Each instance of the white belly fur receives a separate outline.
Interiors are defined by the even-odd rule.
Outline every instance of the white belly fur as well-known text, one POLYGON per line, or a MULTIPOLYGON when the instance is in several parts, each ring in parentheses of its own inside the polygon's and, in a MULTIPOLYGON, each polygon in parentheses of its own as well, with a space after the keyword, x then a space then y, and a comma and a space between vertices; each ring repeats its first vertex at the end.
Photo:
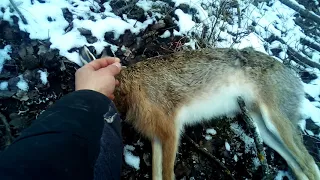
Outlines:
POLYGON ((236 115, 240 110, 237 99, 240 95, 244 99, 246 106, 250 107, 255 98, 253 85, 248 83, 236 83, 232 84, 226 83, 224 86, 208 88, 209 89, 200 94, 195 94, 194 98, 187 104, 180 108, 177 114, 177 122, 181 125, 191 125, 203 121, 222 116, 226 116, 231 117, 236 115))

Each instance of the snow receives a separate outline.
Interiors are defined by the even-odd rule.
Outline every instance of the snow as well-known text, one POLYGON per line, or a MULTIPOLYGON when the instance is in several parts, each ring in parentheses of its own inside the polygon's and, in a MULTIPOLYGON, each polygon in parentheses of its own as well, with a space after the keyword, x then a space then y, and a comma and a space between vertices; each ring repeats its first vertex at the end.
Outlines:
POLYGON ((208 141, 212 140, 212 136, 208 135, 205 135, 205 139, 208 141))
POLYGON ((40 70, 38 70, 39 75, 40 73, 40 78, 43 85, 46 85, 48 82, 48 78, 47 80, 48 74, 48 73, 44 71, 40 70))
POLYGON ((260 160, 256 157, 255 157, 251 160, 253 160, 253 164, 256 170, 261 164, 260 160))
MULTIPOLYGON (((101 53, 105 46, 111 46, 113 51, 117 49, 114 45, 104 40, 104 34, 107 32, 113 32, 116 39, 127 30, 130 30, 131 32, 136 34, 145 29, 149 24, 153 23, 154 19, 150 17, 144 22, 140 22, 136 20, 126 18, 126 15, 123 15, 123 20, 118 16, 111 12, 112 8, 110 6, 108 1, 102 5, 106 8, 105 12, 91 12, 90 7, 96 8, 100 6, 94 1, 87 1, 75 0, 71 1, 59 0, 48 0, 44 3, 40 3, 36 0, 32 5, 31 1, 15 0, 16 3, 28 22, 27 26, 20 21, 19 22, 19 26, 20 30, 30 33, 30 38, 42 40, 49 39, 52 44, 50 48, 55 49, 59 49, 60 55, 61 55, 78 64, 82 65, 79 59, 78 53, 74 52, 70 52, 70 49, 84 46, 85 45, 89 45, 94 46, 98 54, 101 53), (85 28, 91 31, 93 36, 94 36, 99 40, 95 43, 91 44, 87 42, 85 37, 80 34, 78 28, 85 28), (62 9, 64 9, 66 8, 73 14, 74 20, 72 21, 73 25, 72 29, 68 33, 64 30, 69 26, 69 22, 64 18, 62 9), (94 21, 90 19, 94 17, 94 21)), ((17 15, 16 11, 10 12, 8 6, 9 0, 2 0, 0 7, 5 9, 4 13, 0 13, 0 18, 3 17, 3 19, 12 22, 11 15, 17 15)), ((144 3, 141 1, 140 5, 144 3)))
POLYGON ((171 36, 171 34, 169 30, 167 30, 159 37, 163 38, 167 38, 171 36))
POLYGON ((236 155, 235 154, 233 158, 236 163, 238 160, 238 156, 236 155))
POLYGON ((2 81, 4 82, 0 82, 0 90, 8 90, 8 82, 6 81, 2 81))
POLYGON ((178 16, 179 20, 177 23, 179 27, 180 31, 179 32, 183 34, 188 34, 189 31, 194 27, 196 23, 193 21, 192 20, 192 16, 188 14, 185 14, 181 9, 177 9, 175 12, 176 15, 178 16))
POLYGON ((210 3, 210 0, 172 0, 172 2, 174 2, 176 7, 180 5, 181 4, 186 4, 190 6, 191 8, 195 8, 198 12, 197 16, 200 20, 201 21, 206 21, 208 18, 208 12, 202 8, 201 3, 205 3, 206 4, 210 3))
POLYGON ((230 145, 226 140, 225 145, 225 147, 227 151, 230 151, 230 145))
POLYGON ((231 126, 231 129, 235 134, 237 136, 243 141, 244 141, 245 145, 245 153, 249 153, 251 150, 251 149, 255 147, 254 139, 250 137, 246 134, 245 133, 241 126, 237 123, 231 123, 230 128, 231 126))
POLYGON ((211 128, 207 129, 206 128, 206 133, 212 135, 216 135, 217 133, 215 129, 211 128))
POLYGON ((3 66, 6 60, 10 60, 11 58, 9 54, 10 52, 11 54, 11 47, 10 45, 6 45, 3 49, 0 49, 0 73, 2 72, 3 66))
POLYGON ((28 91, 29 87, 27 82, 23 79, 22 75, 19 76, 20 80, 17 84, 16 86, 21 90, 24 91, 28 91))
POLYGON ((301 112, 301 116, 302 114, 303 119, 307 119, 310 118, 316 123, 319 125, 320 125, 320 109, 314 106, 308 99, 304 99, 302 105, 301 112))
POLYGON ((287 180, 293 180, 293 178, 289 175, 291 174, 286 171, 279 170, 275 178, 273 179, 276 180, 283 180, 285 176, 286 177, 289 179, 287 180))
POLYGON ((137 170, 139 170, 140 162, 140 158, 138 156, 134 156, 132 153, 132 150, 133 152, 135 148, 133 146, 129 145, 125 145, 124 150, 124 158, 126 163, 130 166, 136 169, 137 170))
POLYGON ((141 8, 146 12, 150 10, 151 10, 153 3, 151 1, 145 0, 139 0, 136 4, 137 6, 141 8))

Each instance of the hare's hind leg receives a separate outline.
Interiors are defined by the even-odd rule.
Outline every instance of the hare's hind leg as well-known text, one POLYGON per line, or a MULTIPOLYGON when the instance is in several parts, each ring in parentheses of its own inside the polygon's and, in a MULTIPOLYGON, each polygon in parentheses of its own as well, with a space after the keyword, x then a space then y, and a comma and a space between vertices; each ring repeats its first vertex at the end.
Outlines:
POLYGON ((268 106, 263 103, 259 103, 259 110, 252 113, 251 114, 253 118, 257 123, 259 130, 264 141, 268 146, 272 148, 276 151, 284 158, 299 180, 309 179, 312 180, 316 180, 320 179, 320 174, 319 170, 312 157, 308 152, 303 143, 301 137, 294 124, 283 114, 277 109, 273 106, 268 106))

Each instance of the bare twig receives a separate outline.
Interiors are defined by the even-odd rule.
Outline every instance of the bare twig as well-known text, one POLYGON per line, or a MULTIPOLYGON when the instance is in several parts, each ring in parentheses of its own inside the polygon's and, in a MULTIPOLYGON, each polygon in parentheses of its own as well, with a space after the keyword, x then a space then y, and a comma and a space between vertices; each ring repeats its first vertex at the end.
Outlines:
POLYGON ((5 143, 5 145, 6 147, 10 145, 12 143, 13 137, 12 137, 9 123, 8 123, 6 118, 0 111, 0 119, 5 127, 6 145, 5 143))
POLYGON ((217 158, 211 154, 206 150, 202 148, 188 136, 189 135, 184 134, 185 139, 189 141, 191 144, 195 146, 197 150, 198 150, 212 160, 217 164, 223 168, 225 173, 233 180, 235 180, 235 179, 232 175, 230 170, 217 158))
POLYGON ((133 8, 135 5, 139 0, 132 0, 134 1, 130 2, 131 3, 123 7, 116 10, 114 10, 116 15, 118 16, 122 14, 125 14, 123 13, 129 9, 133 8))
POLYGON ((9 0, 12 6, 18 14, 19 15, 21 19, 24 24, 28 24, 27 20, 26 19, 18 8, 14 1, 13 0, 9 0))
POLYGON ((242 115, 249 129, 253 134, 255 143, 257 148, 258 153, 258 157, 260 161, 262 167, 264 178, 265 179, 269 179, 267 178, 270 174, 270 171, 268 165, 266 157, 266 154, 263 147, 263 142, 259 133, 258 132, 257 126, 256 124, 251 117, 250 117, 244 101, 242 98, 243 97, 238 97, 237 101, 241 110, 242 115))

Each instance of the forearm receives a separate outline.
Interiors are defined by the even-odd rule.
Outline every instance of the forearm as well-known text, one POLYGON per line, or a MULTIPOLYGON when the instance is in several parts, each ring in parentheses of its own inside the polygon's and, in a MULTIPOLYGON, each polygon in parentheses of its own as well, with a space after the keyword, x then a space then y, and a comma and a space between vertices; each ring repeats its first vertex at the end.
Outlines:
MULTIPOLYGON (((54 174, 67 176, 72 175, 72 179, 78 176, 82 179, 86 179, 93 176, 93 168, 100 151, 100 140, 104 124, 104 116, 110 114, 115 113, 115 109, 111 101, 103 95, 99 93, 91 91, 77 91, 65 96, 54 105, 47 110, 27 129, 15 141, 7 150, 0 154, 1 168, 6 168, 10 173, 10 167, 18 166, 14 172, 36 175, 32 172, 41 169, 45 172, 54 174)), ((121 138, 119 117, 116 114, 117 119, 113 123, 105 124, 115 136, 121 144, 121 138)))

